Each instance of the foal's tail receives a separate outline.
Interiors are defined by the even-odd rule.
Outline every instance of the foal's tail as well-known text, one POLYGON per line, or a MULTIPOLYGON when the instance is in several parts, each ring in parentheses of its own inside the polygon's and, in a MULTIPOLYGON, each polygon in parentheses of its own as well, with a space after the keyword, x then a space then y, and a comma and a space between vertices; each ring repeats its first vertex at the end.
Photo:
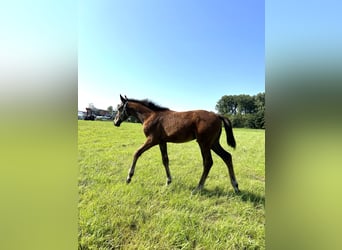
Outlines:
POLYGON ((228 118, 221 115, 219 115, 219 118, 223 121, 226 133, 227 139, 227 144, 234 148, 236 147, 236 144, 235 139, 233 133, 231 121, 228 118))

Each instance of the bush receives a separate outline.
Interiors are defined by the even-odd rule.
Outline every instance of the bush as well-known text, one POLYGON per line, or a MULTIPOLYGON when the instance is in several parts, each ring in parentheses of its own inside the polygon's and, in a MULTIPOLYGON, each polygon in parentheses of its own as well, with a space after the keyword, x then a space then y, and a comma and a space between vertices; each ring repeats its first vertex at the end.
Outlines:
POLYGON ((243 115, 238 114, 237 115, 231 116, 231 120, 233 127, 237 128, 241 128, 245 127, 245 117, 241 116, 243 115))
POLYGON ((264 129, 265 127, 264 116, 264 112, 261 111, 253 114, 243 114, 245 115, 238 114, 234 115, 230 115, 229 118, 231 120, 233 127, 238 128, 247 128, 264 129))

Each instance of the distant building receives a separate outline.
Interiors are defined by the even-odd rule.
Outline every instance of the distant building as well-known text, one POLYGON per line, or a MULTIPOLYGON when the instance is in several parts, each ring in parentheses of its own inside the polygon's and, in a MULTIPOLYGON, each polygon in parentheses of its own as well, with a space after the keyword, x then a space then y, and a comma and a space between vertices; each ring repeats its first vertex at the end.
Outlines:
POLYGON ((99 109, 93 108, 86 108, 86 115, 84 119, 85 120, 95 120, 97 116, 106 117, 111 117, 111 119, 113 115, 110 111, 106 110, 99 109))

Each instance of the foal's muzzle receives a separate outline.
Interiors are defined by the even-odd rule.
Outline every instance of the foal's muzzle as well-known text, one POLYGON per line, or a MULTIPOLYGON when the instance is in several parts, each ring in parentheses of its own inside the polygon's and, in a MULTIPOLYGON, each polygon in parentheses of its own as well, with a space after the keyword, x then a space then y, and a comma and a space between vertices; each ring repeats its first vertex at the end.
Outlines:
POLYGON ((120 118, 114 120, 114 125, 118 127, 121 125, 122 121, 120 118))

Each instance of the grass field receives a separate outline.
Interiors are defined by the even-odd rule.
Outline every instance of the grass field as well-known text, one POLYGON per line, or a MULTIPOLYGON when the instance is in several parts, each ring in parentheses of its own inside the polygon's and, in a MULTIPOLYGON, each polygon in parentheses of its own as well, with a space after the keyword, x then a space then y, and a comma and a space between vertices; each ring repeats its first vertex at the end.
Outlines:
POLYGON ((204 190, 199 194, 191 195, 191 191, 197 186, 202 172, 202 158, 196 141, 180 144, 167 144, 173 181, 170 186, 166 186, 166 176, 158 146, 154 147, 143 154, 138 161, 134 177, 129 185, 124 182, 135 151, 145 140, 141 124, 124 123, 118 128, 113 126, 113 122, 89 121, 78 121, 79 178, 79 249, 265 249, 265 135, 264 130, 233 129, 237 145, 236 151, 228 147, 224 131, 221 137, 221 145, 232 154, 235 171, 241 194, 235 194, 229 180, 227 167, 221 159, 213 153, 214 164, 208 176, 204 190))

